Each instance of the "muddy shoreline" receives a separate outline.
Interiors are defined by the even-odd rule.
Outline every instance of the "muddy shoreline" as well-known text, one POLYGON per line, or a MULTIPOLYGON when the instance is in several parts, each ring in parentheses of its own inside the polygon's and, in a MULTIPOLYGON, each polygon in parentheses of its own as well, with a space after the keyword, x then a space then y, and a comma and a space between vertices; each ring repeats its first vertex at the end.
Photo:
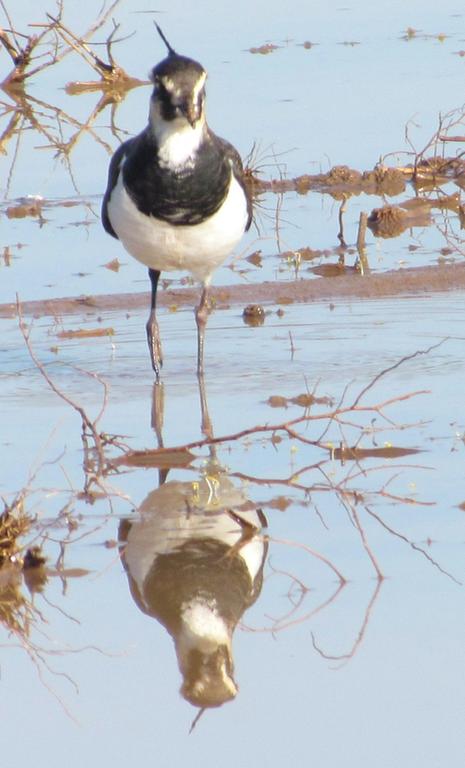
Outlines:
MULTIPOLYGON (((281 282, 267 282, 229 286, 212 286, 210 295, 216 308, 224 308, 234 305, 245 305, 250 303, 279 304, 303 303, 317 301, 344 299, 373 299, 391 296, 406 296, 458 290, 465 290, 465 263, 400 269, 378 274, 361 275, 356 273, 342 274, 337 276, 281 282)), ((146 308, 149 304, 149 292, 138 292, 61 298, 45 300, 22 301, 20 296, 22 315, 39 317, 81 313, 92 314, 97 312, 146 308)), ((160 291, 158 298, 158 306, 176 308, 194 306, 198 303, 199 289, 190 287, 160 291)), ((0 317, 15 317, 17 312, 15 303, 0 304, 0 317)))

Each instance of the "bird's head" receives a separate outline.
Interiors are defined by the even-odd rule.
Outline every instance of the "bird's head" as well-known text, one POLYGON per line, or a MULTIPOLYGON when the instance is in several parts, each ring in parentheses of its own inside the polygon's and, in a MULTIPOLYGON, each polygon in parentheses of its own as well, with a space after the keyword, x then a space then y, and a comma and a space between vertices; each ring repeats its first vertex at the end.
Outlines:
POLYGON ((184 658, 178 657, 183 678, 183 683, 181 687, 181 696, 195 706, 210 708, 219 707, 236 697, 238 689, 233 676, 233 666, 230 646, 220 645, 212 653, 202 652, 197 649, 191 649, 184 658))
POLYGON ((168 49, 168 56, 152 69, 150 78, 154 86, 152 97, 152 103, 157 106, 160 118, 167 122, 179 119, 187 121, 192 128, 196 127, 198 123, 204 121, 205 85, 207 74, 203 67, 195 60, 177 54, 169 43, 158 25, 156 25, 158 31, 168 49))
POLYGON ((194 60, 179 55, 170 55, 152 69, 151 78, 154 85, 152 100, 159 106, 161 118, 168 122, 183 117, 193 128, 204 119, 205 83, 207 74, 201 65, 194 60))

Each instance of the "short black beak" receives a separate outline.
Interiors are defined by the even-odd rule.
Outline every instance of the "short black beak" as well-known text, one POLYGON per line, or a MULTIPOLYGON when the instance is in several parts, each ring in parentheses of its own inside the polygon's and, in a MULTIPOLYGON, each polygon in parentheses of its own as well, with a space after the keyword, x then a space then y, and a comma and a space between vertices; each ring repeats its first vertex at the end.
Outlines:
POLYGON ((191 101, 186 101, 179 105, 179 110, 185 117, 188 121, 193 129, 201 116, 201 111, 199 107, 191 101))

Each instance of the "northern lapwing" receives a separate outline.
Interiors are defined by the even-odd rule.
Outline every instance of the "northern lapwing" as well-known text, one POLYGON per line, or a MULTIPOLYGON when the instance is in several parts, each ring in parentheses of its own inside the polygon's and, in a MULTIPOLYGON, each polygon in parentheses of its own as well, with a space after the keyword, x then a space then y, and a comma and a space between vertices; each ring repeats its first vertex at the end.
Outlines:
POLYGON ((130 254, 148 267, 151 284, 151 309, 146 329, 153 370, 158 380, 162 361, 161 345, 156 315, 157 286, 161 271, 186 270, 202 285, 200 302, 195 312, 198 332, 197 371, 202 374, 205 327, 209 313, 208 288, 214 271, 232 251, 252 222, 252 200, 244 181, 244 173, 241 158, 233 146, 210 130, 205 117, 205 86, 207 72, 197 61, 177 54, 166 39, 161 29, 155 25, 168 50, 168 54, 150 73, 153 89, 150 100, 148 124, 141 133, 125 142, 118 148, 110 163, 107 188, 103 199, 102 222, 106 231, 120 240, 130 254))
POLYGON ((234 698, 238 691, 234 676, 232 640, 234 631, 244 612, 253 605, 260 595, 268 546, 264 529, 267 523, 262 511, 248 499, 244 488, 235 486, 225 474, 213 466, 196 482, 169 481, 150 493, 139 508, 139 518, 121 521, 119 531, 121 557, 128 577, 131 594, 140 610, 154 618, 166 628, 174 641, 179 668, 183 679, 181 694, 190 703, 203 708, 220 706, 234 698))

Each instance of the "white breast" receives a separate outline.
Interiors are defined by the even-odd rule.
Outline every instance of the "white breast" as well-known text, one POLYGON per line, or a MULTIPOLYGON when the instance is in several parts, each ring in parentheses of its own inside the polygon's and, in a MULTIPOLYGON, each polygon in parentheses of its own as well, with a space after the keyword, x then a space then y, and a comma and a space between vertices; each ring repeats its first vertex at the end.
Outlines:
MULTIPOLYGON (((196 155, 205 134, 205 120, 203 116, 193 128, 185 117, 179 117, 173 120, 165 121, 162 116, 159 102, 151 100, 149 123, 158 147, 158 154, 160 166, 174 171, 193 167, 196 155)), ((199 82, 199 88, 203 84, 199 82)))
POLYGON ((182 634, 180 640, 181 650, 185 652, 194 647, 202 653, 214 653, 220 645, 230 646, 230 635, 225 621, 214 607, 211 607, 200 601, 193 601, 182 606, 182 634))
POLYGON ((246 197, 242 188, 236 180, 231 172, 231 182, 228 194, 219 210, 207 220, 197 225, 173 225, 155 218, 141 213, 129 196, 123 184, 121 172, 108 204, 108 213, 113 228, 126 249, 132 256, 150 268, 159 271, 188 270, 198 281, 208 284, 214 271, 232 251, 244 233, 248 217, 246 197))
POLYGON ((160 166, 175 171, 179 169, 192 168, 195 161, 195 157, 203 137, 203 125, 199 123, 197 128, 193 128, 184 120, 175 120, 169 123, 162 123, 162 128, 156 133, 160 166))

